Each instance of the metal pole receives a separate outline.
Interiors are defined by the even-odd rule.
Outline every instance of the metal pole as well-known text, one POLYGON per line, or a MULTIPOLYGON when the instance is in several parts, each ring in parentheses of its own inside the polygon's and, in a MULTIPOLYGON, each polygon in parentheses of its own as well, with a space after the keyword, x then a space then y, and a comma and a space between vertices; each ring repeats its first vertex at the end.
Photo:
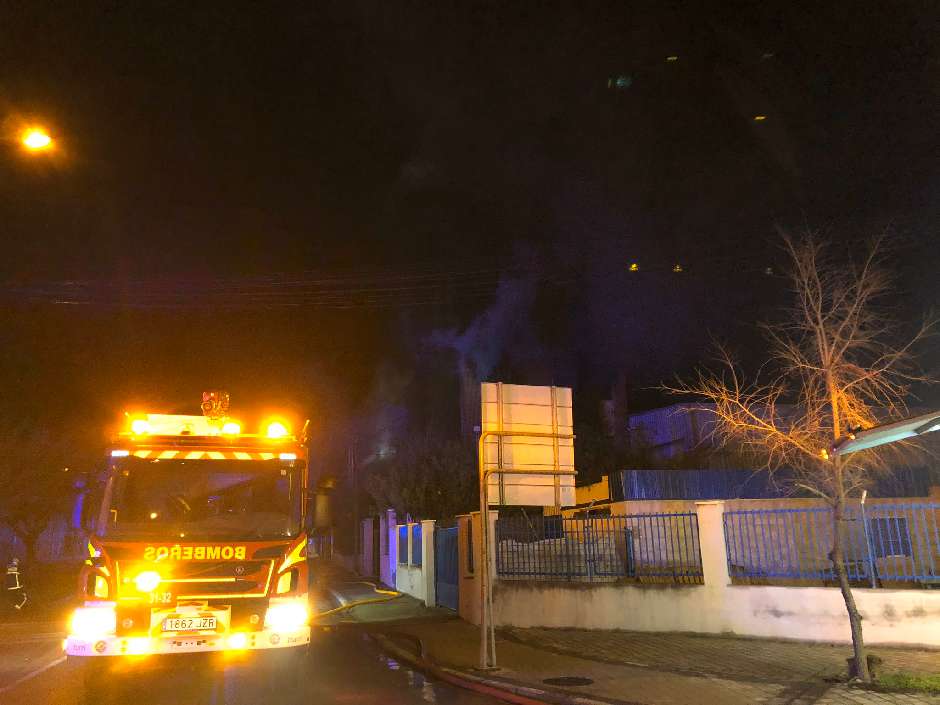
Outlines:
POLYGON ((488 500, 487 473, 485 469, 484 442, 489 433, 485 432, 480 435, 478 453, 480 492, 480 524, 481 557, 479 569, 480 574, 480 607, 481 611, 479 669, 486 669, 489 665, 487 654, 487 637, 486 633, 488 605, 487 606, 488 540, 487 532, 488 526, 488 500))
POLYGON ((552 435, 553 465, 553 469, 556 473, 553 477, 555 507, 560 507, 561 502, 560 497, 560 479, 557 474, 560 468, 559 449, 558 439, 557 435, 558 431, 558 412, 556 393, 556 388, 553 384, 551 391, 552 435))
POLYGON ((488 478, 492 474, 564 475, 576 475, 576 471, 544 471, 498 467, 491 469, 485 468, 485 441, 489 436, 534 437, 565 439, 575 439, 575 434, 558 434, 539 432, 494 431, 482 431, 478 443, 478 454, 480 497, 481 538, 480 595, 481 610, 479 668, 484 669, 496 668, 495 625, 492 615, 492 578, 490 574, 489 539, 488 478), (486 645, 489 640, 490 648, 486 645))
MULTIPOLYGON (((359 504, 358 475, 356 465, 356 449, 355 440, 349 445, 347 458, 353 494, 353 521, 355 528, 355 538, 354 553, 356 557, 357 564, 361 562, 361 536, 362 528, 359 516, 359 504)), ((357 569, 362 566, 357 565, 357 569)))

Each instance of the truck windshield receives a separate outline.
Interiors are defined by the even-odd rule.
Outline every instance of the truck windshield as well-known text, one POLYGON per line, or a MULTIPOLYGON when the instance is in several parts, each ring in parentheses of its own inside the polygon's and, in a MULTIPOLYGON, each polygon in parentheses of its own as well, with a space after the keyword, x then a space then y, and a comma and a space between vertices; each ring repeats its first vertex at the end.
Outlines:
POLYGON ((287 463, 280 461, 143 459, 130 457, 114 469, 107 516, 103 533, 111 537, 160 536, 197 539, 204 538, 272 539, 297 535, 301 521, 302 469, 300 462, 287 463))

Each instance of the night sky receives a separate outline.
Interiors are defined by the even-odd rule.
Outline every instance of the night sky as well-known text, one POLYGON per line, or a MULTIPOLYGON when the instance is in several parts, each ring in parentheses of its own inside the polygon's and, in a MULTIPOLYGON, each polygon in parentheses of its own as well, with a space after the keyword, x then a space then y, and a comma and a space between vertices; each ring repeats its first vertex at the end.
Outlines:
POLYGON ((475 360, 482 373, 518 382, 571 384, 599 397, 621 375, 638 389, 702 361, 709 336, 725 336, 754 351, 754 321, 772 315, 782 296, 777 228, 816 228, 845 252, 887 226, 900 235, 898 305, 907 318, 936 303, 940 204, 940 3, 904 2, 409 3, 356 1, 263 4, 0 2, 0 179, 2 415, 27 416, 51 424, 113 416, 129 401, 182 409, 208 386, 224 386, 247 404, 286 404, 306 412, 327 436, 382 403, 407 406, 415 380, 448 363, 428 363, 428 350, 458 350, 475 360), (31 118, 47 126, 57 143, 50 155, 27 157, 15 145, 17 128, 31 118))

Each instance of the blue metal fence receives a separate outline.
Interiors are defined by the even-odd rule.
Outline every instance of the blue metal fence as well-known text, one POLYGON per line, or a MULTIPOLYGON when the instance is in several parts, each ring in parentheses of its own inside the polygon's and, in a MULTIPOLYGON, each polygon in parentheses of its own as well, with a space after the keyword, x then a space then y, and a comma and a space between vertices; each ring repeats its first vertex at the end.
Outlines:
POLYGON ((419 522, 411 526, 411 556, 410 565, 419 567, 422 566, 422 526, 419 522))
MULTIPOLYGON (((847 507, 846 518, 840 529, 847 573, 850 581, 859 585, 875 587, 894 583, 922 587, 940 586, 940 503, 874 504, 847 507)), ((734 582, 814 582, 833 583, 837 579, 829 557, 833 542, 833 525, 831 508, 826 507, 791 509, 736 510, 724 512, 724 525, 729 571, 734 582)))
POLYGON ((409 559, 408 552, 408 525, 398 525, 398 551, 397 562, 400 564, 407 564, 409 559))
POLYGON ((615 500, 685 499, 692 500, 739 498, 776 498, 781 496, 781 490, 772 483, 768 473, 751 470, 728 469, 628 469, 613 474, 611 493, 615 500))
POLYGON ((528 579, 584 581, 608 581, 630 579, 647 582, 702 583, 702 572, 697 517, 694 513, 670 513, 597 517, 549 518, 518 516, 499 518, 496 523, 496 572, 501 579, 528 579))
MULTIPOLYGON (((794 474, 784 469, 778 470, 772 478, 768 472, 751 469, 728 469, 707 468, 703 469, 627 469, 610 474, 611 497, 614 501, 629 500, 680 499, 694 500, 717 499, 771 499, 792 496, 794 474)), ((876 478, 870 490, 870 497, 925 497, 940 475, 936 469, 927 467, 903 467, 892 469, 892 473, 876 478)))

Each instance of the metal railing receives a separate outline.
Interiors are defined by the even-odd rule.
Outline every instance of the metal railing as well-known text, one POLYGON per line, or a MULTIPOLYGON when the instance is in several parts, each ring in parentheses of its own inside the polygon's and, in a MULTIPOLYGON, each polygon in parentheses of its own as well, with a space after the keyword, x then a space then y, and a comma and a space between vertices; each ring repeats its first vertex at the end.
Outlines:
POLYGON ((553 580, 603 582, 631 579, 635 581, 702 584, 702 572, 697 519, 695 513, 673 513, 573 518, 516 516, 499 518, 496 522, 496 574, 501 579, 553 580))
MULTIPOLYGON (((837 578, 829 557, 833 543, 832 509, 826 507, 791 509, 737 510, 724 512, 724 527, 730 577, 737 583, 812 583, 835 584, 837 578)), ((859 586, 878 587, 883 586, 940 587, 940 503, 882 504, 850 505, 840 529, 847 573, 850 581, 859 586)))
POLYGON ((408 565, 409 559, 408 550, 409 542, 408 525, 397 525, 397 539, 398 551, 397 560, 398 564, 408 565))

